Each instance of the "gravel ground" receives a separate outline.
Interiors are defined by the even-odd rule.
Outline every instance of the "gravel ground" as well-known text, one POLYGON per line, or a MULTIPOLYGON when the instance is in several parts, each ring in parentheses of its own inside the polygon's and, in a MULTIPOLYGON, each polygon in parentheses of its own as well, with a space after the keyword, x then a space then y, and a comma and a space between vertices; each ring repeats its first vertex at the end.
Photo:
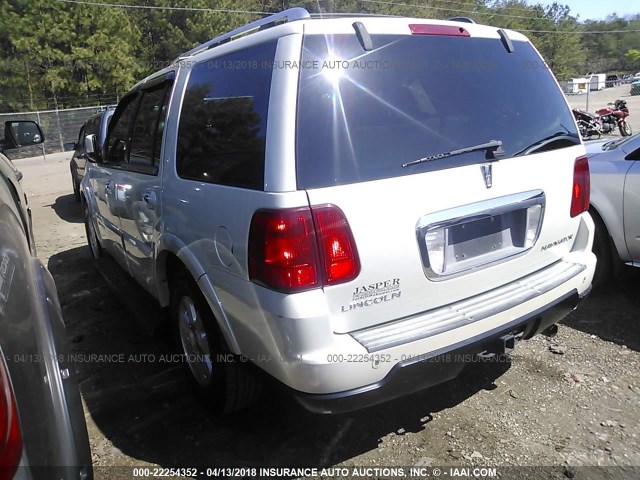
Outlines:
MULTIPOLYGON (((46 262, 56 281, 73 352, 85 360, 77 364, 97 479, 131 478, 131 469, 105 468, 116 466, 344 466, 558 466, 556 472, 545 471, 534 478, 633 478, 640 470, 630 473, 608 470, 575 471, 578 466, 640 466, 640 295, 640 269, 626 269, 602 291, 593 293, 561 326, 554 340, 540 336, 519 345, 509 364, 473 364, 458 379, 419 394, 353 414, 327 417, 309 414, 283 393, 273 389, 255 409, 232 417, 215 418, 191 396, 179 365, 160 360, 172 349, 164 339, 148 332, 147 322, 162 313, 148 305, 148 297, 128 280, 111 281, 117 288, 109 288, 89 258, 79 204, 74 203, 68 171, 68 154, 49 155, 46 162, 38 159, 17 161, 33 213, 39 256, 46 262), (86 362, 89 354, 104 355, 86 362)), ((522 478, 523 470, 502 477, 522 478)))

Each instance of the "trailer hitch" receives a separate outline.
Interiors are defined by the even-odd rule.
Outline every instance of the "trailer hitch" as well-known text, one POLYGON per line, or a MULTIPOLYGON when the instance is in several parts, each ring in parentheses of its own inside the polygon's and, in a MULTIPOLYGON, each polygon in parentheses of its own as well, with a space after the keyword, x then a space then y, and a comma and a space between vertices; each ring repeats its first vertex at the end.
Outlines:
POLYGON ((478 354, 477 357, 481 360, 488 360, 493 359, 498 356, 507 355, 511 354, 520 340, 523 334, 522 332, 513 332, 504 335, 495 340, 488 349, 478 354))

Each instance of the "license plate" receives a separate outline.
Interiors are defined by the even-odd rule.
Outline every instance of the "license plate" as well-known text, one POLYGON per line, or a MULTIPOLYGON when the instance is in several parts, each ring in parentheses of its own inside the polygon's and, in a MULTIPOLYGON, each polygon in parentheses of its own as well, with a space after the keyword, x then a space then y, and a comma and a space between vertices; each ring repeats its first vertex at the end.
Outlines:
MULTIPOLYGON (((544 193, 523 201, 482 209, 486 202, 481 202, 475 212, 468 206, 464 207, 466 215, 443 219, 443 212, 438 212, 437 221, 420 227, 419 232, 424 266, 428 277, 433 278, 444 277, 459 274, 467 270, 479 268, 523 253, 530 249, 536 241, 541 227, 544 208, 544 193)), ((461 209, 454 209, 452 213, 460 213, 461 209)))

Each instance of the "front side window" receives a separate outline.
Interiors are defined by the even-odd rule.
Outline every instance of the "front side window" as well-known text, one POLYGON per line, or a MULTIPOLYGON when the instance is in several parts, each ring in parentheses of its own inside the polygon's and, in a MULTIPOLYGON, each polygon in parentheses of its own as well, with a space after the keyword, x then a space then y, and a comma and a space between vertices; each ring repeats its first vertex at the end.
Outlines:
POLYGON ((110 124, 110 128, 108 134, 106 152, 106 161, 107 165, 117 166, 126 163, 129 143, 129 137, 139 98, 139 94, 135 93, 122 99, 115 112, 110 124))
POLYGON ((218 184, 260 190, 264 189, 264 171, 266 130, 272 71, 264 63, 272 63, 275 53, 276 41, 256 46, 196 65, 191 73, 183 102, 178 133, 177 152, 177 173, 182 178, 218 184))

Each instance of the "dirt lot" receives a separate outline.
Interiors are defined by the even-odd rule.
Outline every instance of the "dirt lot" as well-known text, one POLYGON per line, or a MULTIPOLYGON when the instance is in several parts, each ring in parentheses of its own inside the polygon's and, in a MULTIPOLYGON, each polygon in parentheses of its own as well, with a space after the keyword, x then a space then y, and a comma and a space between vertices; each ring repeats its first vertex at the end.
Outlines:
MULTIPOLYGON (((472 365, 461 378, 417 395, 353 414, 329 417, 308 414, 282 393, 274 392, 252 411, 225 418, 212 417, 190 394, 179 366, 158 360, 172 348, 145 326, 161 313, 149 307, 145 295, 130 283, 115 279, 116 288, 110 288, 89 258, 79 204, 73 201, 66 154, 58 154, 43 160, 17 161, 17 166, 24 174, 24 184, 33 212, 39 254, 55 277, 73 351, 87 360, 90 354, 124 354, 124 361, 99 357, 77 364, 97 478, 131 478, 131 469, 101 468, 105 466, 159 465, 164 466, 335 466, 447 466, 451 465, 524 466, 554 465, 559 469, 542 473, 534 478, 639 478, 640 469, 626 472, 603 469, 579 470, 576 466, 640 466, 640 269, 628 269, 603 292, 593 294, 562 325, 554 340, 540 336, 519 346, 509 365, 472 365)), ((503 474, 503 478, 522 478, 524 471, 503 474)))

